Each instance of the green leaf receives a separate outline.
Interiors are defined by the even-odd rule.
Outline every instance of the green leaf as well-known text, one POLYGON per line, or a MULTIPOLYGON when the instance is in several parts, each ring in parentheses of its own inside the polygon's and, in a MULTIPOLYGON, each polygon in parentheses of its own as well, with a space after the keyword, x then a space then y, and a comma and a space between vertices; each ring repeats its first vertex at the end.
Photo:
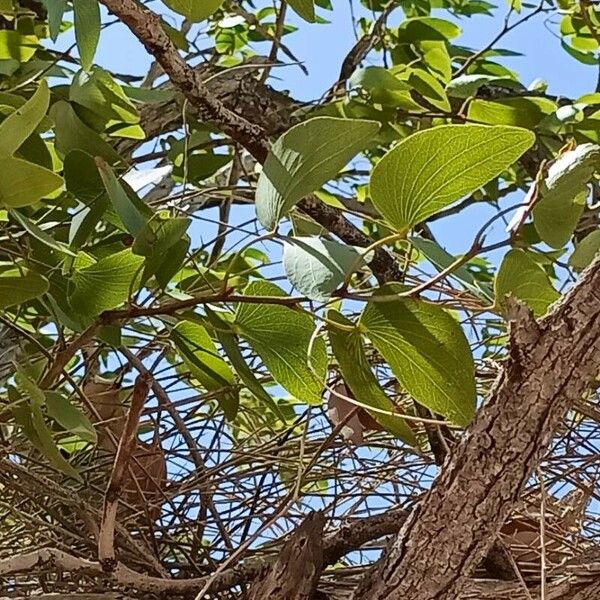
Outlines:
POLYGON ((225 0, 162 0, 169 8, 182 15, 190 22, 199 22, 205 20, 218 10, 225 0))
POLYGON ((144 259, 132 253, 130 248, 101 259, 91 266, 77 270, 73 274, 72 279, 73 289, 69 298, 72 308, 79 314, 93 316, 98 315, 104 311, 115 308, 127 300, 137 288, 141 273, 141 269, 144 259))
POLYGON ((370 190, 373 203, 389 224, 404 232, 464 196, 473 192, 501 173, 516 161, 534 143, 535 137, 533 133, 519 128, 499 126, 491 127, 476 125, 445 125, 422 131, 412 135, 402 141, 379 161, 371 173, 370 190))
POLYGON ((98 0, 73 0, 75 35, 82 66, 84 70, 88 71, 92 67, 95 54, 100 37, 101 23, 100 9, 98 0))
POLYGON ((24 394, 26 394, 30 401, 34 401, 40 404, 44 404, 45 400, 44 392, 40 389, 36 382, 30 376, 22 365, 15 364, 16 373, 15 378, 19 388, 24 394))
POLYGON ((593 261, 600 249, 600 230, 595 230, 586 236, 575 248, 569 259, 569 265, 577 271, 583 271, 593 261))
POLYGON ((533 129, 545 117, 555 112, 556 104, 549 99, 532 97, 532 98, 521 97, 517 98, 509 98, 491 101, 492 100, 475 99, 469 105, 467 117, 471 120, 493 125, 507 125, 533 129))
POLYGON ((575 197, 571 194, 577 190, 573 189, 568 195, 551 194, 537 202, 533 210, 533 220, 535 228, 542 241, 554 248, 561 248, 570 240, 583 212, 589 192, 586 190, 580 191, 575 197))
POLYGON ((117 179, 109 165, 101 158, 97 156, 96 161, 97 167, 109 197, 115 210, 121 219, 127 230, 135 236, 142 232, 146 226, 147 222, 145 216, 142 214, 131 200, 117 179))
MULTIPOLYGON (((419 403, 461 426, 467 426, 473 417, 476 405, 475 368, 469 345, 459 324, 452 316, 439 307, 421 300, 400 299, 396 301, 370 302, 359 320, 359 329, 366 334, 388 363, 392 371, 406 391, 419 403)), ((398 286, 383 286, 375 296, 389 295, 398 291, 398 286)))
POLYGON ((55 191, 63 185, 63 179, 53 172, 38 165, 13 157, 3 157, 2 162, 2 168, 0 172, 0 204, 7 207, 16 208, 31 205, 55 191))
POLYGON ((310 23, 315 22, 316 18, 315 11, 314 0, 288 0, 288 3, 296 13, 306 21, 310 23))
POLYGON ((45 391, 45 399, 48 415, 53 418, 56 422, 66 430, 78 436, 83 440, 88 441, 94 444, 97 442, 97 435, 93 425, 85 413, 79 408, 71 403, 69 399, 58 392, 50 391, 45 391))
POLYGON ((191 218, 185 217, 172 218, 163 213, 158 213, 151 219, 150 219, 138 233, 132 247, 133 253, 148 257, 163 255, 173 246, 183 238, 191 222, 191 218))
POLYGON ((207 316, 214 329, 216 335, 220 343, 232 366, 242 382, 258 400, 266 404, 275 414, 279 416, 283 423, 287 423, 287 419, 271 396, 266 391, 257 379, 254 373, 245 360, 239 348, 239 341, 237 337, 233 332, 230 325, 218 317, 213 311, 206 307, 207 316))
POLYGON ((409 111, 421 111, 426 110, 414 101, 410 94, 411 87, 407 82, 402 81, 392 74, 389 70, 382 67, 370 66, 356 71, 349 80, 349 83, 352 88, 361 88, 369 94, 373 102, 402 109, 409 111))
POLYGON ((71 251, 67 245, 53 238, 25 216, 16 210, 11 210, 10 213, 13 218, 33 237, 48 247, 61 253, 75 257, 75 253, 71 251))
POLYGON ((191 243, 189 236, 186 236, 180 240, 172 247, 166 253, 162 262, 154 270, 154 276, 159 285, 164 289, 172 279, 176 275, 185 259, 191 243))
POLYGON ((438 79, 425 70, 419 69, 413 69, 408 79, 408 84, 426 100, 435 107, 445 112, 450 112, 451 107, 443 86, 438 79))
POLYGON ((46 81, 42 81, 33 96, 24 104, 7 117, 0 125, 0 158, 8 157, 13 155, 36 129, 46 114, 48 108, 50 95, 46 81))
MULTIPOLYGON (((321 338, 317 338, 313 344, 310 362, 315 372, 310 369, 308 356, 309 344, 315 330, 315 325, 312 318, 302 311, 275 304, 270 304, 266 303, 245 303, 238 306, 235 321, 235 330, 242 337, 247 340, 252 348, 261 358, 275 380, 291 394, 297 398, 310 404, 320 404, 327 365, 327 356, 325 344, 321 338)), ((254 281, 245 288, 245 295, 282 297, 286 294, 275 285, 265 281, 254 281)))
POLYGON ((123 162, 121 158, 112 147, 95 132, 81 121, 69 103, 61 100, 53 104, 50 110, 50 115, 56 124, 55 131, 56 140, 55 147, 61 155, 66 156, 70 151, 75 150, 83 151, 92 156, 100 156, 112 165, 123 162))
POLYGON ((80 482, 84 482, 80 475, 62 455, 52 437, 52 433, 45 421, 39 404, 32 400, 31 407, 31 423, 37 435, 39 445, 38 449, 46 458, 50 464, 60 471, 80 482))
MULTIPOLYGON (((235 384, 235 379, 229 366, 221 357, 205 328, 198 324, 188 321, 181 321, 171 330, 171 335, 176 347, 193 376, 209 391, 219 390, 225 388, 232 388, 235 384)), ((239 403, 237 389, 225 389, 223 393, 219 395, 219 402, 228 420, 233 420, 237 414, 239 403)))
MULTIPOLYGON (((364 352, 363 344, 360 333, 356 327, 350 330, 335 327, 332 323, 339 323, 346 328, 354 324, 335 310, 329 310, 328 315, 329 322, 328 327, 330 343, 344 380, 352 392, 357 401, 364 405, 396 414, 397 410, 394 404, 382 389, 372 371, 364 352)), ((414 432, 401 417, 385 414, 375 411, 368 411, 371 416, 383 427, 392 434, 409 444, 414 446, 417 442, 414 432)))
POLYGON ((525 251, 521 249, 513 249, 507 253, 498 272, 495 283, 495 294, 497 307, 501 307, 506 297, 511 296, 527 304, 536 316, 544 315, 550 305, 561 296, 553 287, 544 269, 525 251))
POLYGON ((351 269, 357 270, 363 264, 360 249, 334 241, 322 240, 317 237, 296 237, 286 239, 284 244, 283 263, 286 275, 298 292, 314 300, 323 301, 328 299, 332 294, 343 282, 351 269))
POLYGON ((28 301, 39 297, 48 291, 49 287, 49 283, 46 278, 39 274, 34 272, 29 272, 21 276, 7 275, 0 276, 0 309, 4 309, 8 307, 23 304, 28 301))
POLYGON ((317 190, 325 183, 332 178, 360 151, 372 140, 379 128, 379 124, 373 121, 355 120, 326 117, 315 117, 295 126, 281 136, 272 147, 259 178, 256 194, 256 209, 258 218, 262 225, 269 230, 274 229, 280 219, 303 197, 317 190))
POLYGON ((2 30, 0 33, 0 60, 13 60, 19 63, 24 63, 30 60, 34 55, 37 49, 40 47, 38 37, 34 35, 23 35, 19 32, 14 30, 2 30))
POLYGON ((64 162, 64 175, 66 187, 68 191, 84 204, 88 205, 98 200, 107 193, 93 156, 85 152, 78 150, 73 150, 66 155, 64 162))
POLYGON ((547 175, 539 189, 541 197, 534 207, 533 212, 533 219, 536 230, 543 241, 555 248, 561 248, 570 240, 584 209, 589 192, 587 184, 600 164, 600 145, 589 144, 582 144, 558 157, 549 167, 547 175))
POLYGON ((29 398, 29 403, 20 405, 17 411, 13 411, 17 421, 23 428, 25 433, 37 450, 44 455, 50 464, 58 470, 81 482, 82 480, 79 474, 61 454, 52 437, 52 433, 45 422, 41 407, 45 402, 45 394, 27 374, 23 368, 17 365, 17 382, 22 390, 29 398))
POLYGON ((67 7, 67 0, 45 0, 46 8, 48 12, 48 23, 50 36, 53 42, 55 42, 60 32, 64 13, 67 7))
POLYGON ((137 109, 122 89, 108 72, 99 68, 94 68, 91 72, 81 71, 75 75, 69 89, 69 100, 84 108, 83 111, 93 113, 93 118, 89 119, 91 125, 100 118, 101 127, 105 129, 117 125, 139 123, 140 118, 137 109))
POLYGON ((434 17, 416 17, 403 20, 398 28, 398 35, 404 40, 412 42, 429 41, 449 41, 457 37, 461 34, 461 28, 450 21, 434 17))

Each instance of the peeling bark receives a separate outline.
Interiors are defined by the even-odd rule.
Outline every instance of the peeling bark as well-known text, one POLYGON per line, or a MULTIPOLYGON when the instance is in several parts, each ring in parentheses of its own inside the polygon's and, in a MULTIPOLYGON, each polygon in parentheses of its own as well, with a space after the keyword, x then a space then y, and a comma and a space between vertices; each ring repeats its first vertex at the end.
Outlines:
POLYGON ((455 600, 471 575, 489 551, 532 471, 536 466, 568 408, 579 400, 600 370, 600 258, 584 272, 578 283, 538 325, 525 308, 512 303, 509 318, 511 329, 510 357, 488 398, 425 498, 408 519, 390 550, 363 580, 353 596, 354 600, 455 600))

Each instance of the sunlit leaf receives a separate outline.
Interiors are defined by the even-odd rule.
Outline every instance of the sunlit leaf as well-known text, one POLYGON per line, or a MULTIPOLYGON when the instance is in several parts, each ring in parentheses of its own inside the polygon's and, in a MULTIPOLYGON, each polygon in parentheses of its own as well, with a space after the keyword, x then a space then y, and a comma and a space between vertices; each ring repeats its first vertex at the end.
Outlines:
POLYGON ((419 132, 403 140, 380 160, 373 170, 370 183, 370 192, 374 204, 387 221, 401 232, 405 232, 420 222, 464 196, 475 191, 511 165, 533 144, 535 137, 531 131, 512 127, 488 127, 476 125, 445 125, 419 132))
POLYGON ((372 371, 364 352, 363 344, 359 330, 353 326, 352 322, 336 311, 330 310, 327 317, 332 324, 328 324, 329 337, 334 355, 338 362, 343 378, 358 402, 365 406, 376 408, 391 414, 374 411, 368 412, 380 425, 393 434, 409 444, 416 445, 416 436, 403 418, 392 415, 398 410, 394 404, 382 389, 372 371), (339 323, 343 326, 339 329, 332 323, 339 323))
POLYGON ((551 304, 561 296, 553 287, 546 273, 541 266, 537 264, 527 252, 521 249, 512 249, 505 257, 496 276, 495 289, 496 302, 500 307, 507 296, 511 296, 527 304, 536 316, 542 316, 551 304))
MULTIPOLYGON (((309 365, 309 346, 315 330, 315 323, 309 315, 299 310, 279 305, 268 303, 268 297, 262 302, 240 304, 236 313, 235 331, 246 340, 263 361, 276 382, 297 398, 310 404, 320 404, 327 362, 325 343, 320 337, 314 341, 309 365)), ((245 288, 245 295, 252 296, 267 297, 271 296, 280 297, 285 296, 284 292, 273 284, 263 281, 254 281, 245 288)))
POLYGON ((216 335, 233 368, 241 380, 257 399, 265 404, 286 423, 286 419, 277 404, 260 383, 242 355, 238 338, 233 332, 230 325, 221 319, 212 311, 208 308, 206 308, 207 315, 211 324, 213 325, 216 335))
POLYGON ((188 321, 181 321, 172 329, 171 334, 173 340, 184 361, 195 378, 209 391, 219 390, 223 389, 223 393, 219 395, 218 399, 226 417, 230 420, 235 418, 238 408, 238 395, 237 390, 232 388, 236 382, 230 367, 221 357, 205 328, 198 324, 188 321))
POLYGON ((131 249, 127 249, 113 254, 101 259, 91 266, 77 270, 73 273, 72 280, 73 289, 69 298, 71 305, 77 313, 85 315, 97 315, 106 310, 115 308, 127 300, 137 288, 144 259, 131 253, 131 249))
MULTIPOLYGON (((388 363, 401 385, 417 402, 442 415, 458 425, 467 426, 474 415, 476 398, 474 362, 468 342, 458 322, 442 308, 421 300, 399 299, 395 301, 371 301, 363 312, 359 324, 359 330, 367 335, 388 363)), ((393 294, 398 288, 394 286, 386 286, 379 290, 375 297, 393 294)))

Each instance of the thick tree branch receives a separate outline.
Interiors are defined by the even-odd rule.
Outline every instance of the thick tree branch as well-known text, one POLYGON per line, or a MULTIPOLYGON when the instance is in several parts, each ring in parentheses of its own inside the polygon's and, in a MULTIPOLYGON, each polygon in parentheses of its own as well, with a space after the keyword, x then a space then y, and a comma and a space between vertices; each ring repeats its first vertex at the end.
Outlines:
POLYGON ((568 408, 579 400, 600 370, 600 258, 582 276, 579 282, 538 325, 522 305, 510 303, 511 339, 509 360, 485 403, 423 502, 413 511, 387 555, 370 571, 355 593, 354 600, 454 600, 487 553, 568 408))
MULTIPOLYGON (((119 586, 129 587, 139 592, 183 594, 195 594, 211 579, 211 592, 229 589, 240 584, 249 582, 265 572, 270 563, 266 559, 260 558, 251 559, 214 577, 213 576, 179 580, 163 579, 136 572, 119 562, 111 572, 107 572, 99 561, 93 561, 75 556, 57 549, 46 548, 41 550, 13 556, 7 559, 0 560, 0 578, 21 573, 29 573, 40 567, 49 565, 67 572, 84 574, 109 580, 119 586)), ((326 536, 323 541, 323 566, 334 564, 348 552, 358 549, 367 542, 398 532, 409 513, 404 510, 396 509, 387 513, 350 522, 344 525, 338 530, 326 536)))

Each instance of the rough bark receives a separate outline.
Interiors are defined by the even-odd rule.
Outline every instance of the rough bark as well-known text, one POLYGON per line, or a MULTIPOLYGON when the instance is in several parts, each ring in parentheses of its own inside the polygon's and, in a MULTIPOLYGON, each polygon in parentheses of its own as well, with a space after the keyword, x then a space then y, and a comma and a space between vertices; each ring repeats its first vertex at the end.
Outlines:
POLYGON ((310 600, 315 592, 323 566, 323 529, 326 520, 323 514, 318 511, 309 515, 304 521, 294 532, 285 544, 276 561, 263 578, 257 580, 245 596, 245 600, 262 600, 267 598, 271 600, 310 600))
POLYGON ((489 550, 524 486, 568 408, 579 400, 600 370, 600 258, 585 271, 578 283, 538 325, 522 304, 510 303, 509 318, 511 325, 510 357, 492 391, 423 502, 413 511, 390 550, 362 581, 353 596, 354 600, 454 600, 489 550))

